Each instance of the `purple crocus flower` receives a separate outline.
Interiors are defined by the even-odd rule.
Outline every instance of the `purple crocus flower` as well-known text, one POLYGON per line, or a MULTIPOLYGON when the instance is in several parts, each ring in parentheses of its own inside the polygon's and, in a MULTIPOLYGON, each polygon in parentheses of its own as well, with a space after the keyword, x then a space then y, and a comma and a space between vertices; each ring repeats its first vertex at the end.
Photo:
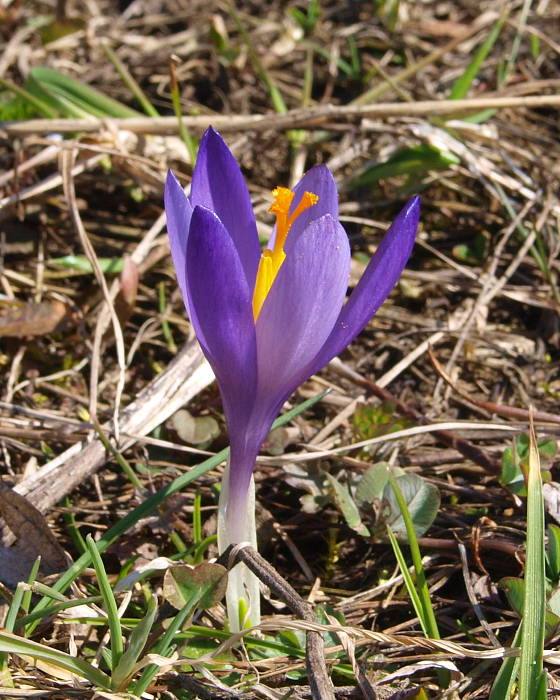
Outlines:
POLYGON ((277 220, 268 248, 261 253, 249 192, 237 162, 219 134, 210 127, 202 138, 188 198, 172 172, 168 174, 165 190, 165 204, 172 255, 179 285, 200 345, 215 373, 221 394, 230 438, 230 458, 224 485, 228 500, 221 505, 226 540, 222 546, 247 540, 247 512, 252 475, 258 451, 283 404, 299 385, 334 358, 359 334, 389 294, 411 254, 419 218, 419 197, 410 199, 393 223, 349 298, 345 303, 350 267, 350 249, 347 235, 338 220, 338 197, 334 179, 326 166, 312 167, 293 190, 276 188, 272 208, 277 220))

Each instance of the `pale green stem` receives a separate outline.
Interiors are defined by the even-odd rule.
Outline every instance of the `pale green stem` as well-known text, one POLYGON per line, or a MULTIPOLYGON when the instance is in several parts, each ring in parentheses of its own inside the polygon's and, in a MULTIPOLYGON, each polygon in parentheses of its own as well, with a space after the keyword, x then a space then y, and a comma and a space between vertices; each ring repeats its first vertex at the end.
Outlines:
MULTIPOLYGON (((223 477, 218 509, 218 522, 217 533, 219 554, 223 553, 229 545, 250 544, 253 548, 257 548, 255 510, 255 489, 253 476, 245 499, 241 504, 232 509, 233 502, 229 500, 229 460, 223 477)), ((228 584, 226 592, 226 600, 230 631, 235 632, 247 627, 256 625, 260 623, 260 590, 258 578, 242 563, 238 563, 228 574, 228 584)))

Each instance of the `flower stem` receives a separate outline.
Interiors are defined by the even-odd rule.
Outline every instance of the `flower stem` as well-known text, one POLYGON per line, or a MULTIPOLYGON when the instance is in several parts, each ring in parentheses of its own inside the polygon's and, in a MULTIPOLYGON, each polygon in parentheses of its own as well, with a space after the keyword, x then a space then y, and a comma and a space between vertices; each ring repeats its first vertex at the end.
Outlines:
MULTIPOLYGON (((229 488, 230 462, 228 461, 223 477, 218 509, 218 548, 221 555, 229 545, 249 544, 256 550, 255 491, 253 475, 248 490, 241 498, 230 498, 229 488)), ((229 572, 226 599, 230 632, 235 632, 260 623, 260 591, 258 578, 243 563, 239 563, 229 572)))

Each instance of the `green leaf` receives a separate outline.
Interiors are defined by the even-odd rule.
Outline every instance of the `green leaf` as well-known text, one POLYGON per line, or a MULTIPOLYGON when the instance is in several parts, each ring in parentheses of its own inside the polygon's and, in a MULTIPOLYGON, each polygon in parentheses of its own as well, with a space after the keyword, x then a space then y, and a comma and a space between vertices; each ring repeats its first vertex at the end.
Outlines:
MULTIPOLYGON (((529 465, 529 437, 525 432, 515 438, 512 447, 505 448, 502 459, 502 470, 500 478, 500 483, 505 486, 513 493, 522 497, 527 497, 526 479, 524 475, 528 473, 529 465)), ((556 454, 557 446, 555 440, 545 439, 541 439, 537 445, 539 455, 548 460, 552 459, 556 454)))
POLYGON ((81 18, 71 18, 66 17, 62 18, 55 18, 40 29, 41 39, 43 44, 50 43, 70 34, 78 32, 85 28, 86 22, 81 18))
POLYGON ((451 164, 457 164, 461 161, 455 154, 440 149, 430 144, 421 144, 421 145, 403 148, 396 152, 387 160, 368 168, 351 182, 351 187, 359 187, 371 185, 382 179, 401 175, 418 176, 430 170, 438 170, 447 168, 451 164))
POLYGON ((18 636, 5 631, 0 631, 0 652, 6 652, 15 654, 19 656, 27 656, 47 662, 87 680, 96 686, 101 688, 110 689, 110 680, 106 674, 79 658, 71 656, 53 647, 44 645, 18 636))
MULTIPOLYGON (((523 579, 514 577, 506 577, 500 580, 500 586, 504 589, 510 605, 517 614, 522 617, 525 604, 525 582, 523 579)), ((546 603, 545 618, 545 638, 548 639, 555 635, 560 623, 560 589, 555 589, 549 597, 546 603)))
MULTIPOLYGON (((513 695, 513 689, 517 675, 519 664, 519 657, 513 656, 509 656, 504 659, 494 681, 490 695, 488 700, 510 700, 513 695)), ((513 648, 518 648, 522 630, 522 622, 518 628, 511 646, 513 648)))
POLYGON ((369 531, 362 521, 358 508, 351 495, 347 486, 342 484, 338 481, 332 475, 327 473, 326 476, 330 486, 331 486, 334 503, 343 515, 348 525, 360 535, 366 537, 370 535, 369 531))
MULTIPOLYGON (((405 418, 400 417, 397 413, 393 402, 385 402, 375 406, 368 404, 358 404, 352 417, 352 424, 354 435, 357 441, 365 440, 388 434, 392 432, 411 427, 410 421, 405 418)), ((363 261, 366 265, 369 261, 368 256, 364 256, 363 261)))
POLYGON ((522 616, 524 603, 524 583, 523 579, 512 577, 505 577, 500 580, 500 585, 504 590, 509 603, 512 609, 520 616, 522 616))
POLYGON ((178 610, 182 610, 188 601, 198 598, 197 607, 204 609, 210 608, 222 599, 225 594, 227 582, 227 572, 225 568, 218 564, 206 562, 194 567, 183 565, 173 566, 166 570, 163 583, 163 597, 174 607, 178 610))
POLYGON ((547 529, 548 543, 546 552, 547 556, 548 577, 554 584, 558 583, 560 576, 560 527, 550 524, 547 529))
MULTIPOLYGON (((71 269, 79 272, 91 274, 94 272, 91 264, 87 257, 82 255, 67 255, 59 258, 53 258, 48 261, 49 264, 55 265, 71 269)), ((98 258, 99 265, 104 274, 120 274, 124 266, 124 258, 98 258)))
POLYGON ((386 462, 379 462, 365 472, 358 483, 355 492, 355 501, 358 507, 371 504, 381 499, 385 488, 388 482, 390 465, 386 462))
POLYGON ((144 648, 153 625, 157 611, 157 601, 155 597, 151 597, 148 602, 146 615, 142 619, 133 629, 130 635, 127 647, 112 674, 112 686, 118 690, 125 690, 127 682, 141 653, 144 648))
POLYGON ((306 35, 312 32, 316 25, 321 13, 321 9, 319 0, 309 0, 307 9, 305 11, 298 8, 289 8, 288 12, 299 25, 306 35))
POLYGON ((543 439, 538 441, 538 451, 541 456, 549 458, 553 458, 556 454, 557 450, 557 444, 556 440, 550 439, 543 439))
MULTIPOLYGON (((434 486, 415 474, 407 474, 397 477, 396 481, 404 497, 414 528, 417 538, 425 533, 436 517, 440 504, 440 497, 438 489, 434 486)), ((389 483, 384 490, 384 510, 383 514, 385 523, 399 540, 406 541, 407 535, 405 523, 393 489, 389 483)))
POLYGON ((210 445, 214 439, 220 435, 221 431, 220 427, 216 419, 211 416, 194 416, 186 409, 181 409, 172 416, 171 422, 174 428, 182 440, 189 444, 206 447, 210 445))
POLYGON ((65 116, 74 117, 89 115, 101 118, 106 117, 124 118, 141 116, 140 113, 105 95, 99 91, 83 83, 50 68, 39 66, 30 69, 30 77, 26 86, 30 91, 37 90, 48 97, 65 116))
POLYGON ((560 587, 556 587, 551 593, 548 598, 547 604, 548 610, 556 616, 560 616, 560 587))
POLYGON ((474 265, 478 265, 482 264, 486 256, 489 240, 489 235, 485 232, 480 232, 468 243, 458 244, 453 247, 452 252, 454 257, 463 263, 474 265))
POLYGON ((527 489, 527 531, 525 577, 525 597, 523 615, 523 627, 521 643, 521 655, 519 673, 519 700, 546 700, 546 689, 536 694, 537 690, 542 687, 543 661, 543 650, 545 635, 545 586, 544 507, 539 455, 534 430, 531 424, 529 455, 529 467, 527 489))
POLYGON ((448 98, 452 100, 465 98, 474 80, 478 74, 484 62, 495 43, 498 37, 507 17, 507 12, 504 12, 486 39, 480 47, 465 71, 454 84, 448 98))

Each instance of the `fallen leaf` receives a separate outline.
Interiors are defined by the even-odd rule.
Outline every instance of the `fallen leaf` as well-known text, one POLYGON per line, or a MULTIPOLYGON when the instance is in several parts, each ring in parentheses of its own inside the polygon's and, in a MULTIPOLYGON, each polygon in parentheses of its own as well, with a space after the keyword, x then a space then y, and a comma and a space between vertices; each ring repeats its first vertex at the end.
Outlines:
POLYGON ((193 416, 185 409, 181 409, 174 414, 171 420, 173 427, 183 441, 189 444, 198 445, 208 445, 221 433, 220 428, 216 420, 210 416, 203 416, 197 417, 193 416))
POLYGON ((177 565, 168 569, 164 575, 163 590, 163 597, 174 607, 179 610, 191 599, 200 596, 196 606, 200 609, 206 609, 211 607, 221 600, 225 594, 227 579, 227 570, 219 564, 206 562, 194 567, 187 565, 177 565))
POLYGON ((45 574, 59 573, 67 568, 66 558, 64 552, 51 531, 47 522, 43 515, 24 497, 5 485, 0 483, 0 513, 6 525, 17 540, 17 544, 11 547, 0 546, 0 579, 10 586, 16 585, 20 581, 26 579, 33 564, 37 557, 41 555, 41 571, 45 574))
POLYGON ((65 304, 57 300, 37 303, 31 302, 26 303, 19 301, 1 299, 0 304, 0 337, 13 337, 40 336, 62 330, 71 316, 71 311, 65 304))

